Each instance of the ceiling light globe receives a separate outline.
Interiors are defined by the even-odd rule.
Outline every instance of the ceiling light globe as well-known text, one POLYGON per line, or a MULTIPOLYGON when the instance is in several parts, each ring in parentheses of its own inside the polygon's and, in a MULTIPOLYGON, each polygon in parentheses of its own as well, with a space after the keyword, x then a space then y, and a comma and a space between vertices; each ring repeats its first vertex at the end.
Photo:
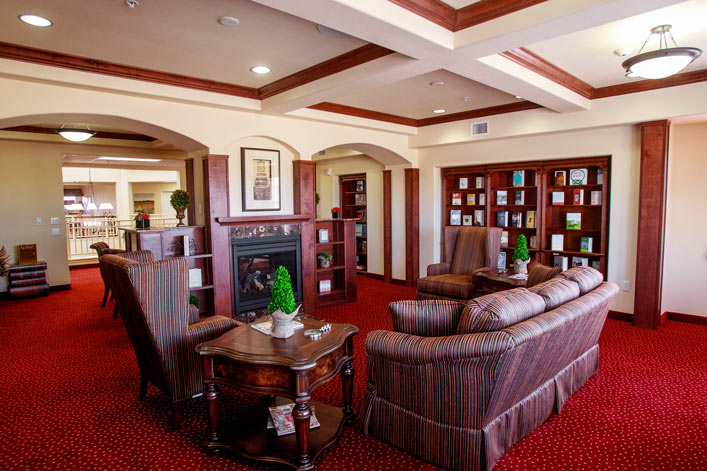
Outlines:
POLYGON ((92 137, 95 133, 90 131, 82 130, 67 129, 63 129, 58 132, 62 137, 70 141, 75 142, 82 142, 87 140, 92 137))
POLYGON ((632 76, 638 76, 647 79, 659 79, 671 76, 679 72, 686 67, 696 58, 701 54, 701 50, 694 48, 680 48, 678 47, 659 50, 637 55, 626 61, 623 64, 627 71, 632 76))
POLYGON ((23 14, 19 16, 20 20, 27 24, 38 27, 48 27, 53 25, 52 21, 46 18, 37 15, 29 14, 23 14))
POLYGON ((444 109, 436 109, 432 111, 433 113, 437 114, 441 114, 446 112, 446 110, 444 109))

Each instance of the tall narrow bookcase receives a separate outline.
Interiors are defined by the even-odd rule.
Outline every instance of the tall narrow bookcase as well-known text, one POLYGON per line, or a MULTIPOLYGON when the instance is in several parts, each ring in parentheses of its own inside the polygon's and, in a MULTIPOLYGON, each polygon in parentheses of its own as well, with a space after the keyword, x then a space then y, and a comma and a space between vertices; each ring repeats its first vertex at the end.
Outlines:
POLYGON ((316 242, 315 246, 317 290, 317 299, 316 304, 318 308, 334 304, 355 301, 357 296, 356 287, 355 243, 355 221, 351 219, 316 220, 316 242), (320 267, 318 256, 324 252, 331 256, 329 267, 320 267))
POLYGON ((442 170, 443 192, 443 225, 480 225, 488 227, 501 227, 505 234, 501 252, 505 254, 505 268, 512 268, 512 254, 520 233, 526 236, 531 259, 549 265, 567 263, 568 268, 576 264, 587 264, 600 270, 606 278, 608 266, 608 250, 611 156, 508 163, 447 168, 442 170), (561 235, 563 243, 561 250, 552 246, 553 235, 561 235), (567 228, 568 213, 571 219, 580 219, 579 228, 567 228), (553 204, 553 193, 562 193, 563 204, 553 204), (499 220, 499 214, 504 217, 507 211, 506 221, 499 220), (564 181, 555 180, 564 174, 564 181))
POLYGON ((363 272, 367 271, 368 262, 367 257, 367 236, 368 230, 367 207, 367 196, 366 173, 359 174, 340 175, 340 194, 343 214, 342 215, 344 219, 352 219, 356 220, 355 225, 356 249, 356 270, 363 272))

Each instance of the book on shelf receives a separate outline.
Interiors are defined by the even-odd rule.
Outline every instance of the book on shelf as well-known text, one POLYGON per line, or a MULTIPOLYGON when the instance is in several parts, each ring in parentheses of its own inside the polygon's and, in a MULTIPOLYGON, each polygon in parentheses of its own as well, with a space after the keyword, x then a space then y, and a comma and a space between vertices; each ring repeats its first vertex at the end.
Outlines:
POLYGON ((601 270, 601 264, 600 260, 592 260, 591 263, 591 267, 597 270, 601 270))
POLYGON ((573 205, 583 205, 584 203, 584 190, 582 189, 575 189, 573 192, 573 205))
POLYGON ((202 270, 199 268, 190 268, 189 271, 189 288, 201 287, 203 282, 202 277, 202 270))
POLYGON ((183 254, 185 257, 191 255, 190 239, 190 235, 184 235, 183 238, 183 254))
POLYGON ((523 170, 517 170, 512 172, 512 178, 513 186, 516 187, 520 187, 525 185, 525 171, 523 170))
POLYGON ((324 293, 331 292, 331 280, 320 280, 319 283, 319 293, 324 293))
POLYGON ((452 197, 451 204, 454 205, 461 205, 462 203, 462 194, 460 193, 452 193, 452 197))
POLYGON ((537 236, 533 235, 531 235, 529 239, 529 248, 533 248, 533 249, 537 248, 537 236))
POLYGON ((535 228, 536 226, 536 211, 532 210, 530 210, 526 212, 526 227, 529 228, 535 228))
POLYGON ((507 260, 507 255, 505 251, 500 251, 499 254, 497 265, 497 269, 500 270, 505 270, 507 265, 506 258, 507 260))
POLYGON ((508 247, 509 243, 509 235, 508 231, 502 231, 500 241, 500 246, 503 247, 508 247))
POLYGON ((525 197, 524 199, 525 192, 522 190, 517 190, 519 191, 515 191, 515 205, 524 205, 525 203, 525 197))
POLYGON ((497 211, 496 216, 496 226, 499 227, 508 227, 508 211, 497 211))
POLYGON ((573 256, 571 262, 571 266, 573 267, 584 266, 588 266, 589 264, 589 259, 586 257, 573 256))
MULTIPOLYGON (((269 415, 266 426, 267 429, 275 429, 278 436, 281 436, 296 433, 292 411, 295 403, 285 404, 285 405, 269 407, 269 415)), ((320 423, 316 417, 315 412, 315 406, 310 405, 310 429, 316 428, 320 426, 320 423)))
POLYGON ((368 210, 357 210, 356 215, 357 220, 361 222, 366 222, 366 211, 368 210))
POLYGON ((551 201, 552 205, 564 205, 564 193, 565 192, 562 191, 558 192, 552 192, 551 195, 551 201))
POLYGON ((362 236, 363 234, 363 224, 359 223, 356 223, 355 226, 355 235, 358 236, 362 236))
POLYGON ((588 185, 588 169, 584 168, 578 168, 576 169, 570 169, 569 174, 569 181, 570 185, 588 185))
POLYGON ((459 178, 458 187, 460 189, 468 189, 468 177, 461 177, 459 178))
POLYGON ((365 180, 357 180, 356 183, 356 187, 355 191, 365 191, 365 180))
POLYGON ((364 254, 368 253, 367 252, 367 242, 366 240, 362 240, 361 243, 361 248, 362 248, 361 252, 364 254))
POLYGON ((484 188, 484 177, 476 177, 475 186, 477 188, 484 188))
POLYGON ((366 205, 366 194, 356 194, 355 193, 354 198, 355 205, 366 205))
POLYGON ((475 194, 471 193, 469 194, 467 194, 467 205, 472 205, 472 206, 476 204, 475 201, 475 194))
POLYGON ((551 234, 551 250, 556 251, 563 251, 564 249, 564 235, 562 234, 551 234))
POLYGON ((597 172, 596 184, 600 185, 603 184, 603 171, 600 167, 599 169, 598 167, 597 172))
POLYGON ((474 213, 474 220, 473 224, 477 226, 484 226, 484 210, 475 210, 474 213))
POLYGON ((566 183, 566 171, 562 170, 563 171, 555 171, 554 174, 554 183, 553 181, 554 186, 564 186, 566 183))
POLYGON ((462 225, 469 226, 473 225, 473 219, 472 215, 463 215, 462 218, 462 225))
POLYGON ((506 190, 499 190, 497 191, 496 200, 496 204, 499 205, 507 205, 508 201, 508 197, 507 192, 506 190))
MULTIPOLYGON (((258 323, 254 323, 250 324, 251 328, 252 328, 262 333, 267 335, 271 335, 273 323, 272 319, 267 321, 258 323)), ((304 325, 300 322, 295 320, 293 323, 293 327, 295 330, 304 328, 304 325)))
POLYGON ((566 213, 566 229, 571 230, 581 230, 581 213, 566 213))
POLYGON ((592 253, 593 249, 593 238, 591 237, 581 237, 580 242, 580 250, 578 251, 585 253, 592 253))
POLYGON ((485 193, 480 193, 478 196, 478 204, 481 205, 485 205, 485 193))
POLYGON ((461 210, 450 210, 450 225, 461 225, 461 210))
POLYGON ((328 243, 329 241, 329 233, 328 229, 319 229, 318 232, 319 243, 328 243))
POLYGON ((523 216, 523 212, 513 212, 515 213, 511 213, 511 222, 510 226, 519 228, 522 227, 523 216))
POLYGON ((553 259, 553 266, 556 267, 561 267, 562 271, 566 271, 568 268, 568 258, 567 256, 555 255, 553 259))
POLYGON ((590 204, 593 205, 601 205, 602 195, 602 191, 591 191, 590 198, 590 204))

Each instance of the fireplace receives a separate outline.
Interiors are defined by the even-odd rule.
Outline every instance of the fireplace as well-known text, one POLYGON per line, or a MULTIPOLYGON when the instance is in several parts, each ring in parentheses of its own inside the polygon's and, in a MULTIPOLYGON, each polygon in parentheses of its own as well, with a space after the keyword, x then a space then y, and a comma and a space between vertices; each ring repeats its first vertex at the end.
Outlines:
POLYGON ((300 234, 291 234, 265 237, 247 238, 232 238, 232 259, 234 287, 234 312, 238 314, 250 311, 256 311, 267 307, 270 301, 275 272, 278 266, 284 266, 290 274, 294 293, 297 302, 301 302, 302 294, 300 234))

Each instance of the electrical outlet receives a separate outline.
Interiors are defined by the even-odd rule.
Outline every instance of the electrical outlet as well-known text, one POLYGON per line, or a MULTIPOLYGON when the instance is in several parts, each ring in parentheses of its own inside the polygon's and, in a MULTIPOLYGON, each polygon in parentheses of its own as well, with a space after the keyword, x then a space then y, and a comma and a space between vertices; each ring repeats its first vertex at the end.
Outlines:
POLYGON ((59 218, 57 217, 51 217, 50 220, 51 225, 58 225, 59 223, 59 218))
POLYGON ((54 236, 60 236, 61 234, 60 229, 58 228, 52 228, 51 231, 51 235, 54 236))
POLYGON ((622 283, 622 290, 625 291, 630 291, 630 281, 628 280, 623 280, 622 283))
POLYGON ((41 217, 37 217, 36 220, 36 225, 41 226, 42 224, 42 219, 41 217))

